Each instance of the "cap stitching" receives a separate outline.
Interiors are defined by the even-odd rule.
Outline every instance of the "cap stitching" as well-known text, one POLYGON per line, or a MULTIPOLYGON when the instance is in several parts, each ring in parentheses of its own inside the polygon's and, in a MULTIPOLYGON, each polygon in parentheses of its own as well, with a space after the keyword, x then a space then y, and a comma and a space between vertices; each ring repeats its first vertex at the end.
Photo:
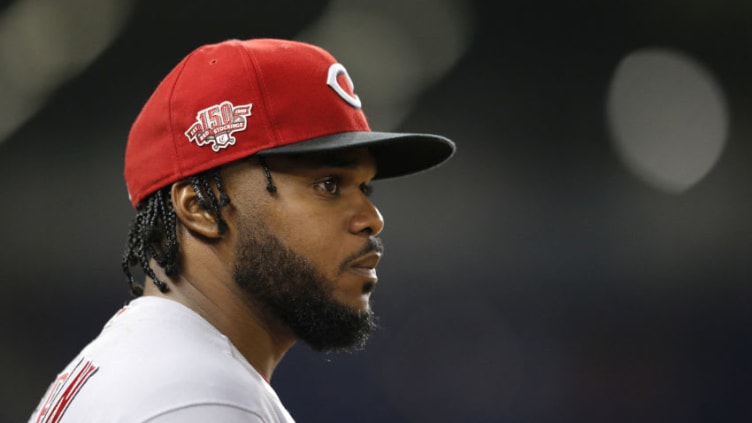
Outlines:
MULTIPOLYGON (((186 57, 176 75, 168 97, 168 104, 169 130, 171 136, 172 144, 175 154, 178 170, 178 177, 176 180, 183 178, 184 170, 182 164, 182 157, 179 153, 179 149, 177 145, 178 141, 174 129, 173 104, 173 98, 174 92, 182 74, 187 65, 187 63, 198 50, 195 50, 186 57)), ((169 176, 164 179, 171 179, 169 176)), ((173 179, 176 175, 172 175, 173 179)))
POLYGON ((184 58, 170 88, 169 95, 167 99, 167 109, 169 130, 170 138, 176 159, 175 161, 178 169, 178 175, 168 173, 154 180, 149 184, 141 189, 139 193, 132 193, 132 200, 135 205, 139 204, 143 199, 170 183, 164 181, 170 181, 177 177, 176 181, 183 177, 182 157, 179 155, 179 151, 175 137, 172 108, 172 100, 175 89, 182 73, 186 66, 188 59, 196 52, 193 52, 184 58))
POLYGON ((280 136, 277 130, 277 128, 272 121, 272 112, 268 107, 266 100, 267 97, 264 91, 265 84, 263 74, 253 51, 241 43, 241 47, 247 54, 247 58, 250 62, 250 64, 253 68, 254 72, 253 73, 256 77, 257 86, 259 91, 259 97, 263 107, 263 111, 269 127, 273 133, 274 137, 274 142, 272 147, 280 144, 280 136))

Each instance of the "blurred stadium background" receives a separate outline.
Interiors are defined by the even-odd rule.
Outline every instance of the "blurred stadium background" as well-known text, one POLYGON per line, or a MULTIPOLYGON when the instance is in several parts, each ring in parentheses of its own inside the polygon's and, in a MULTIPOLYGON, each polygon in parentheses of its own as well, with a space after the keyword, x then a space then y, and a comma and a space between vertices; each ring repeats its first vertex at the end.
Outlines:
POLYGON ((383 237, 387 248, 374 301, 383 326, 363 353, 317 354, 298 344, 288 353, 271 382, 299 422, 748 422, 752 417, 752 283, 752 75, 752 3, 742 0, 491 1, 487 0, 178 1, 112 0, 5 0, 0 2, 0 309, 2 372, 0 422, 25 421, 55 375, 129 297, 119 263, 131 212, 122 176, 122 157, 129 125, 154 87, 173 65, 197 45, 229 38, 282 37, 318 43, 332 51, 349 70, 374 129, 442 133, 458 142, 457 156, 438 171, 377 184, 375 198, 387 220, 383 237))

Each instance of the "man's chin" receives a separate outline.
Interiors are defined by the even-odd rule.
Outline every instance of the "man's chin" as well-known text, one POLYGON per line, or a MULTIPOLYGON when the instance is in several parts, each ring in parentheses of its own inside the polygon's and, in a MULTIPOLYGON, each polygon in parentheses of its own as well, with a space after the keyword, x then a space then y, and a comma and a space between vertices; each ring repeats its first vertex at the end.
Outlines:
POLYGON ((370 294, 366 293, 354 298, 343 299, 341 298, 335 298, 336 302, 353 313, 361 315, 371 314, 372 312, 370 298, 370 294))
POLYGON ((299 339, 317 351, 340 352, 352 352, 362 350, 370 336, 376 328, 376 318, 369 308, 361 311, 345 306, 348 309, 352 311, 345 320, 341 314, 337 322, 329 321, 326 328, 319 327, 320 331, 313 332, 299 333, 299 339))

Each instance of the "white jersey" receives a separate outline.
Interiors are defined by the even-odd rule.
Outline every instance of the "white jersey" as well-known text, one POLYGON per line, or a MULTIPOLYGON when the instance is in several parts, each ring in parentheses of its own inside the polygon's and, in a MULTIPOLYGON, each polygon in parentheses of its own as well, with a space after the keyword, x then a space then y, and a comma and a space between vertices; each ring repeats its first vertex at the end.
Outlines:
POLYGON ((124 423, 263 422, 294 422, 268 382, 255 370, 223 334, 196 313, 180 303, 158 297, 140 297, 124 307, 107 323, 98 337, 82 350, 53 383, 30 418, 28 423, 120 422, 124 423))

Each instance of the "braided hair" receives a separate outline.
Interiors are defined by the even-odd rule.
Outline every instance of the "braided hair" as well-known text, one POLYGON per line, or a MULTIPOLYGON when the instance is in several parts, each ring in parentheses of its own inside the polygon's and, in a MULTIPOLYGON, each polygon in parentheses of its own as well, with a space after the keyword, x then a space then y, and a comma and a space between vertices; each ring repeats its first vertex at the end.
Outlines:
MULTIPOLYGON (((172 205, 171 187, 167 186, 150 195, 138 204, 136 214, 131 221, 126 248, 121 263, 123 271, 128 281, 132 295, 137 298, 143 294, 144 287, 136 283, 131 271, 132 267, 139 266, 161 292, 167 292, 169 289, 166 283, 158 278, 149 263, 151 258, 162 268, 168 276, 175 276, 179 273, 178 253, 179 247, 176 231, 177 218, 172 205)), ((197 197, 201 207, 211 212, 217 220, 220 234, 227 230, 227 225, 221 214, 221 210, 230 203, 230 198, 226 193, 221 180, 219 169, 215 168, 193 176, 188 179, 197 197), (220 197, 218 197, 211 184, 213 183, 220 197)))
MULTIPOLYGON (((164 269, 166 275, 171 277, 177 275, 179 271, 178 255, 179 247, 176 229, 177 217, 172 205, 171 187, 167 186, 148 196, 138 204, 136 214, 131 221, 126 248, 122 258, 121 265, 130 287, 131 293, 135 298, 143 295, 144 287, 136 283, 131 271, 132 267, 139 266, 163 294, 169 290, 167 284, 158 278, 150 265, 150 260, 154 259, 157 264, 164 269)), ((197 196, 200 206, 213 214, 217 221, 220 235, 227 230, 227 224, 222 216, 221 210, 231 202, 222 182, 219 168, 215 168, 190 177, 188 180, 197 196), (212 182, 216 188, 216 193, 212 186, 212 182)), ((259 156, 258 158, 267 180, 266 190, 272 195, 278 191, 272 180, 271 174, 265 160, 259 156)))

